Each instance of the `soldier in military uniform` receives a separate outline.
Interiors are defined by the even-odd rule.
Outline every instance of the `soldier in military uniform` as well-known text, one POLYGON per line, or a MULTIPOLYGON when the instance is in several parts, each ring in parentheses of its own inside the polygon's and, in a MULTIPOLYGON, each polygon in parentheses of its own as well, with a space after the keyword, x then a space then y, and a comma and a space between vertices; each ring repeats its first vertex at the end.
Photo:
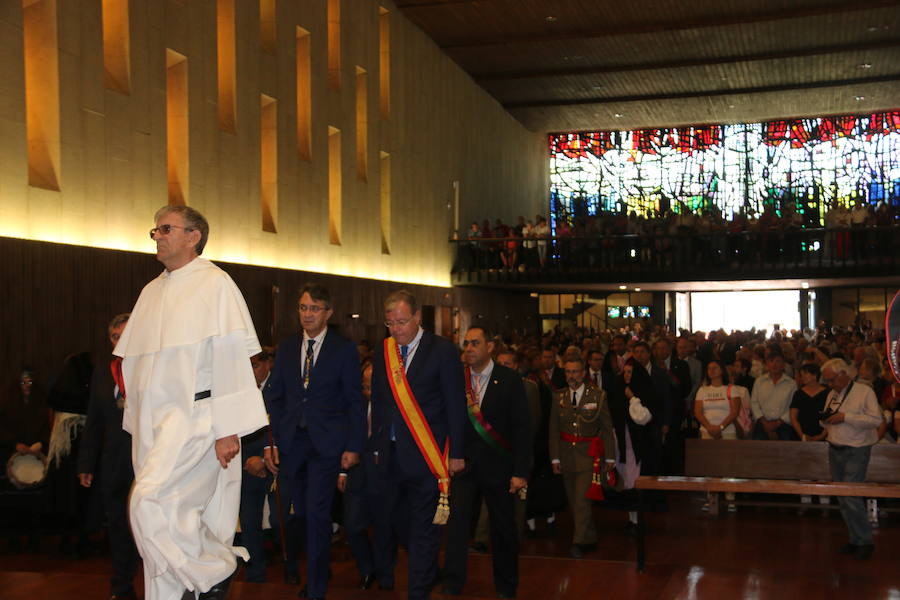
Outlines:
POLYGON ((565 487, 574 522, 573 544, 569 553, 576 558, 580 558, 587 552, 595 550, 597 545, 597 534, 592 515, 591 501, 586 495, 592 483, 595 458, 603 463, 604 475, 615 465, 615 446, 612 423, 605 391, 584 383, 585 368, 581 358, 568 358, 565 364, 566 388, 554 392, 549 425, 549 450, 554 473, 562 473, 565 487))

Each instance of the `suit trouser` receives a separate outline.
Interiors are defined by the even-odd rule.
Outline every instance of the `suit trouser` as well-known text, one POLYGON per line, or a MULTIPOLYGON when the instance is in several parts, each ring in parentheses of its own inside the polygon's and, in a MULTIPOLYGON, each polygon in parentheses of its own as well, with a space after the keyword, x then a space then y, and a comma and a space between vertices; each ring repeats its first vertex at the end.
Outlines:
POLYGON ((382 480, 378 482, 381 501, 376 514, 375 562, 380 584, 393 585, 393 573, 396 560, 396 546, 398 538, 408 538, 408 599, 421 600, 428 597, 437 574, 437 562, 441 539, 441 528, 433 523, 439 494, 436 479, 429 473, 425 476, 412 476, 403 472, 394 452, 392 452, 382 480), (401 518, 402 522, 395 521, 396 515, 401 518))
POLYGON ((108 532, 112 569, 110 584, 111 594, 125 596, 133 592, 133 582, 138 564, 138 553, 132 535, 128 517, 128 497, 132 486, 133 478, 129 478, 121 481, 106 481, 104 485, 104 500, 108 525, 108 532))
MULTIPOLYGON (((280 515, 275 491, 271 491, 272 481, 271 475, 261 479, 244 472, 242 483, 240 515, 241 531, 240 535, 241 543, 250 553, 250 559, 245 570, 245 582, 265 582, 267 562, 264 550, 264 539, 262 525, 265 501, 268 499, 270 511, 269 516, 269 523, 279 542, 285 544, 284 553, 286 560, 284 566, 286 572, 297 572, 297 544, 293 537, 300 537, 303 527, 298 532, 291 528, 296 524, 285 518, 285 539, 281 539, 280 520, 288 515, 280 515)), ((284 477, 279 475, 278 484, 282 511, 289 512, 291 505, 290 491, 284 481, 284 477)))
MULTIPOLYGON (((375 568, 372 545, 369 537, 368 528, 374 521, 372 506, 372 498, 367 487, 367 483, 364 471, 366 465, 360 464, 350 469, 343 499, 343 523, 346 533, 347 540, 361 576, 368 576, 375 573, 375 568)), ((369 459, 364 456, 363 460, 369 459)))
POLYGON ((591 470, 574 472, 563 467, 562 473, 564 485, 574 521, 573 544, 592 544, 597 542, 597 534, 592 511, 592 501, 585 496, 592 481, 593 474, 591 470))
MULTIPOLYGON (((340 467, 340 455, 333 457, 323 457, 316 452, 307 434, 304 430, 295 437, 292 453, 301 458, 295 465, 289 456, 281 456, 281 465, 294 464, 294 471, 287 474, 285 481, 289 487, 294 510, 293 521, 299 521, 300 530, 305 524, 307 564, 307 597, 324 597, 326 593, 329 567, 332 530, 331 508, 340 467)), ((289 530, 297 531, 296 527, 288 527, 289 530)))
MULTIPOLYGON (((482 500, 479 518, 476 527, 474 537, 475 542, 487 545, 490 541, 490 536, 488 510, 485 502, 482 500)), ((522 499, 516 494, 514 502, 514 507, 516 528, 519 542, 524 538, 527 507, 527 499, 522 499)))
POLYGON ((266 563, 263 542, 262 522, 264 505, 272 479, 269 477, 259 478, 244 472, 242 482, 240 511, 239 513, 241 529, 240 537, 241 543, 249 551, 250 559, 246 567, 245 578, 246 582, 264 582, 266 574, 266 563))
POLYGON ((448 525, 443 584, 454 591, 461 591, 466 582, 468 546, 473 521, 481 505, 482 495, 488 508, 489 518, 494 582, 497 593, 515 596, 518 582, 518 538, 514 513, 515 495, 509 493, 509 478, 492 478, 476 469, 467 471, 454 477, 451 484, 450 505, 450 519, 448 525))
POLYGON ((681 475, 684 471, 684 466, 685 444, 684 435, 680 428, 680 423, 670 427, 663 444, 663 473, 669 475, 681 475))

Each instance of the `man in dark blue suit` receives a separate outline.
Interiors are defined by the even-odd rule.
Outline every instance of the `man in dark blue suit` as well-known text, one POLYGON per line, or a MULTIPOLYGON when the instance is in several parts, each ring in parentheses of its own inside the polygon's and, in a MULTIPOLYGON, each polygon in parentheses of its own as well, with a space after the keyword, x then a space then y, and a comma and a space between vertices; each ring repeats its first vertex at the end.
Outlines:
MULTIPOLYGON (((373 472, 374 466, 372 453, 364 451, 361 462, 347 471, 341 473, 337 488, 343 493, 343 525, 348 545, 355 560, 360 576, 359 589, 369 589, 376 580, 374 553, 368 530, 374 521, 373 507, 378 504, 377 497, 380 493, 375 481, 373 472)), ((369 360, 362 368, 362 392, 367 412, 370 405, 371 396, 372 364, 369 360)))
MULTIPOLYGON (((264 506, 268 498, 270 511, 269 522, 274 530, 279 531, 279 520, 283 517, 279 513, 276 492, 272 491, 273 477, 266 467, 263 460, 263 450, 269 443, 269 428, 264 428, 241 438, 241 457, 244 473, 241 482, 241 499, 239 515, 241 528, 239 545, 246 547, 250 555, 250 559, 246 566, 244 581, 250 583, 261 583, 266 581, 266 558, 264 550, 263 521, 264 506)), ((269 379, 274 358, 274 350, 270 347, 263 347, 262 351, 250 359, 256 381, 259 388, 264 389, 269 379)), ((285 583, 298 583, 296 554, 290 546, 285 552, 284 579, 285 583)), ((289 506, 290 499, 288 493, 280 488, 279 493, 284 506, 289 506)))
POLYGON ((526 485, 532 463, 532 437, 528 404, 522 379, 518 373, 494 362, 491 357, 494 347, 490 336, 483 327, 473 326, 467 331, 464 342, 464 360, 470 377, 465 447, 466 469, 453 479, 450 501, 451 510, 443 575, 443 594, 460 595, 466 583, 468 546, 472 522, 483 498, 488 508, 495 588, 499 598, 515 598, 518 582, 518 535, 515 518, 515 503, 517 495, 526 485))
MULTIPOLYGON (((437 576, 437 560, 441 537, 440 527, 434 523, 439 497, 438 482, 415 440, 398 406, 385 365, 386 359, 383 345, 374 360, 372 388, 372 446, 382 502, 376 512, 376 571, 381 589, 393 589, 397 534, 400 530, 408 540, 409 585, 408 596, 411 600, 427 599, 437 576), (399 516, 403 523, 393 521, 399 516)), ((465 468, 464 453, 466 412, 464 376, 457 349, 452 343, 420 328, 421 315, 415 296, 405 291, 397 291, 385 300, 385 324, 396 343, 408 385, 440 451, 449 446, 447 470, 451 476, 465 468)))
POLYGON ((663 408, 663 416, 661 426, 663 444, 666 448, 667 437, 672 429, 680 409, 676 400, 672 391, 672 383, 668 373, 665 368, 658 365, 654 365, 651 359, 651 351, 649 345, 643 341, 637 341, 632 348, 632 354, 635 359, 649 374, 655 391, 657 405, 663 408))
POLYGON ((348 469, 358 463, 365 437, 366 423, 362 399, 358 356, 355 344, 328 329, 327 323, 333 311, 329 292, 322 285, 304 286, 299 299, 299 313, 302 332, 286 338, 279 346, 271 375, 264 391, 268 406, 275 447, 264 449, 265 464, 275 475, 281 470, 293 501, 294 518, 305 524, 308 582, 301 594, 311 598, 324 598, 327 586, 331 536, 331 506, 341 469, 348 469))

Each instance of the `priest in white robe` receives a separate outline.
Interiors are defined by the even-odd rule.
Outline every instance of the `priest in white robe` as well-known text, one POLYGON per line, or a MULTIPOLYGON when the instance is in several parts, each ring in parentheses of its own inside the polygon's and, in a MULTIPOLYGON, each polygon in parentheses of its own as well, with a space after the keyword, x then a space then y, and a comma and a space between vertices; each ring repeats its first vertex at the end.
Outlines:
POLYGON ((122 427, 133 435, 132 455, 136 479, 130 500, 130 518, 136 543, 144 562, 146 600, 224 599, 239 556, 248 559, 247 550, 232 545, 238 519, 241 472, 240 461, 231 460, 241 452, 239 438, 267 425, 263 401, 254 379, 249 358, 261 351, 244 298, 229 276, 209 261, 200 257, 210 229, 203 215, 187 206, 165 206, 156 215, 156 227, 150 232, 165 271, 144 287, 114 353, 121 357, 126 397, 122 427))

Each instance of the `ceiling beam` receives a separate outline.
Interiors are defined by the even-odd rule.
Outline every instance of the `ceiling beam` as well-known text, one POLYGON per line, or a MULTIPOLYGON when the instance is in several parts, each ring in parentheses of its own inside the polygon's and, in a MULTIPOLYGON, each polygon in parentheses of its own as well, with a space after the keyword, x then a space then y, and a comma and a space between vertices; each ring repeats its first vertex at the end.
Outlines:
POLYGON ((473 74, 473 78, 479 83, 493 81, 554 78, 559 77, 634 72, 682 68, 787 59, 854 52, 888 49, 900 46, 900 38, 861 44, 860 43, 817 47, 781 52, 771 52, 755 54, 641 63, 629 65, 613 65, 573 68, 518 71, 500 71, 473 74))
POLYGON ((752 14, 694 19, 677 22, 645 22, 628 26, 616 25, 589 30, 579 30, 563 32, 520 35, 508 35, 462 40, 439 44, 440 48, 447 50, 511 44, 530 44, 534 43, 644 34, 723 27, 728 26, 813 17, 893 7, 900 4, 900 0, 872 0, 861 2, 857 0, 828 6, 814 6, 763 12, 752 14))
POLYGON ((608 97, 581 98, 577 99, 554 99, 503 103, 502 106, 507 110, 523 108, 532 108, 597 104, 607 104, 633 102, 643 102, 738 95, 749 95, 783 91, 817 89, 850 85, 859 85, 900 81, 900 73, 892 75, 802 83, 782 84, 777 85, 701 91, 608 97))

